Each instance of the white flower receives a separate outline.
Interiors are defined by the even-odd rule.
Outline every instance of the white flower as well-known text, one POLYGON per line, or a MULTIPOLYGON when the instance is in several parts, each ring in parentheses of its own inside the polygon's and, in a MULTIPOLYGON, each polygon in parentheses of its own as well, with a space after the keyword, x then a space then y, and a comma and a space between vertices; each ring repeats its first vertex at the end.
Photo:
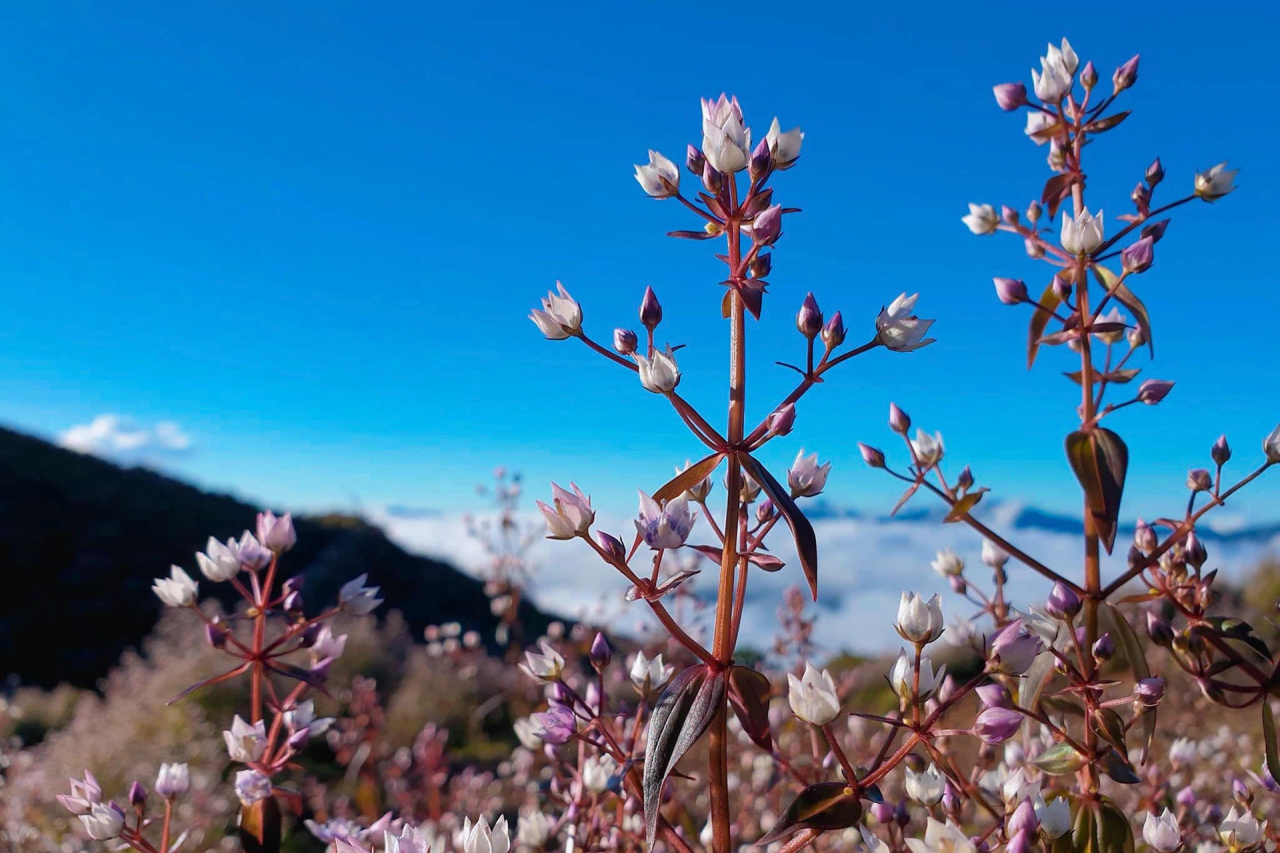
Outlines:
POLYGON ((588 532, 595 517, 589 496, 584 495, 576 485, 571 483, 572 494, 553 482, 553 506, 540 501, 536 502, 547 524, 550 539, 567 540, 588 532))
POLYGON ((664 665, 663 656, 661 652, 651 659, 647 659, 643 651, 639 651, 633 660, 629 672, 630 680, 637 690, 643 694, 650 690, 655 690, 661 687, 670 679, 674 672, 674 665, 664 665))
POLYGON ((910 443, 915 455, 918 467, 922 470, 930 468, 940 462, 943 457, 945 450, 943 438, 940 432, 931 436, 918 427, 915 439, 911 439, 910 443))
POLYGON ((807 662, 802 678, 788 672, 788 681, 789 687, 788 698, 791 709, 798 718, 812 725, 824 726, 836 719, 840 711, 840 702, 833 679, 827 670, 818 670, 807 662))
POLYGON ((882 309, 876 320, 878 340, 887 348, 896 352, 909 352, 922 348, 936 340, 932 338, 923 338, 935 320, 919 318, 911 313, 915 306, 919 293, 908 296, 905 292, 892 302, 888 308, 882 309))
POLYGON ((963 217, 962 220, 974 235, 986 235, 995 233, 1000 222, 999 216, 991 205, 969 203, 969 214, 963 217))
MULTIPOLYGON (((706 499, 710 493, 713 487, 713 481, 709 473, 706 478, 694 484, 682 494, 688 501, 701 501, 706 499)), ((675 471, 677 475, 682 474, 694 465, 690 460, 686 460, 684 467, 676 467, 675 471)))
POLYGON ((329 730, 335 719, 327 717, 318 719, 315 717, 314 702, 309 699, 300 703, 294 708, 285 712, 284 723, 288 730, 296 734, 305 731, 307 737, 315 737, 329 730))
POLYGON ((1212 202, 1235 190, 1234 178, 1239 169, 1225 170, 1226 161, 1216 165, 1205 172, 1197 173, 1194 184, 1195 190, 1195 195, 1206 201, 1212 202))
POLYGON ((535 750, 541 747, 542 742, 536 733, 541 728, 529 717, 522 717, 515 720, 513 727, 518 740, 527 749, 535 750))
POLYGON ((872 832, 863 824, 859 824, 858 829, 861 839, 861 845, 855 844, 855 850, 859 853, 889 853, 889 849, 887 844, 872 832))
POLYGON ((1002 567, 1010 558, 1009 554, 989 539, 984 539, 982 546, 982 562, 990 567, 998 569, 1002 567))
POLYGON ((788 484, 792 498, 805 497, 814 497, 821 493, 825 487, 832 463, 828 462, 819 465, 817 452, 806 457, 802 447, 788 472, 788 484))
POLYGON ((665 199, 674 196, 679 186, 680 174, 677 166, 658 152, 649 149, 649 161, 647 165, 635 164, 635 177, 647 194, 655 199, 665 199))
POLYGON ((929 816, 924 840, 909 838, 905 840, 911 853, 976 853, 975 846, 956 824, 950 821, 942 823, 929 816))
POLYGON ((1263 451, 1268 462, 1273 463, 1280 463, 1280 424, 1278 424, 1268 436, 1263 440, 1263 451))
POLYGON ((1058 139, 1057 135, 1045 135, 1043 132, 1058 124, 1058 117, 1035 110, 1030 110, 1027 114, 1025 133, 1037 145, 1043 145, 1053 139, 1058 139))
POLYGON ((906 768, 905 789, 908 797, 925 806, 932 806, 941 801, 946 788, 947 780, 945 776, 932 762, 925 770, 919 773, 914 772, 908 767, 906 768))
POLYGON ((120 835, 124 825, 124 814, 112 803, 93 803, 89 812, 78 816, 88 834, 95 840, 103 841, 113 839, 120 835))
POLYGON ((1000 788, 1001 795, 1006 804, 1015 807, 1025 799, 1035 799, 1040 796, 1041 784, 1037 781, 1028 779, 1025 769, 1020 767, 1007 775, 1000 788))
POLYGON ((581 333, 582 311, 579 303, 574 300, 560 282, 556 282, 557 292, 548 292, 547 297, 542 300, 542 310, 534 309, 529 315, 548 340, 562 340, 581 333))
POLYGON ((931 564, 935 571, 943 577, 959 576, 964 570, 964 561, 951 549, 937 551, 936 557, 931 564))
POLYGON ((270 778, 260 771, 252 768, 237 772, 234 785, 235 792, 242 805, 249 806, 270 796, 272 789, 272 784, 270 778))
POLYGON ((1104 213, 1100 210, 1095 218, 1085 207, 1081 212, 1078 218, 1074 219, 1064 211, 1060 239, 1062 247, 1072 255, 1085 255, 1095 251, 1104 241, 1104 213))
POLYGON ((155 792, 166 799, 187 793, 190 787, 189 766, 185 763, 161 763, 155 785, 155 792))
POLYGON ((701 99, 703 140, 702 145, 703 154, 712 167, 725 174, 737 173, 747 166, 751 153, 751 131, 744 126, 742 113, 736 97, 729 99, 722 93, 718 100, 701 99))
POLYGON ((195 604, 198 585, 180 566, 172 565, 170 578, 156 578, 152 590, 165 605, 173 607, 186 607, 195 604))
POLYGON ((1247 811, 1242 814, 1238 813, 1234 804, 1219 826, 1219 835, 1223 842, 1233 851, 1245 850, 1256 846, 1265 840, 1266 821, 1259 822, 1253 814, 1247 811))
POLYGON ((311 647, 312 657, 316 662, 337 659, 343 655, 348 635, 334 636, 331 627, 325 624, 318 633, 314 642, 311 647))
MULTIPOLYGON (((242 567, 256 572, 268 565, 272 557, 272 552, 261 544, 249 531, 245 530, 236 546, 242 567)), ((287 513, 283 519, 276 519, 269 531, 276 539, 277 544, 291 547, 296 538, 293 528, 291 516, 287 513)))
POLYGON ((69 795, 61 794, 56 797, 61 804, 69 811, 76 816, 87 814, 91 811, 93 805, 99 802, 102 794, 101 788, 91 771, 85 769, 83 781, 69 778, 71 791, 69 795))
POLYGON ((521 844, 531 848, 541 848, 550 836, 552 828, 552 821, 541 810, 519 815, 517 826, 517 838, 521 844))
POLYGON ((266 746, 266 734, 264 721, 260 720, 251 725, 242 719, 239 715, 234 715, 231 730, 222 732, 231 760, 243 763, 250 763, 258 760, 262 756, 266 746))
MULTIPOLYGON (((890 679, 893 689, 903 702, 909 702, 912 698, 915 667, 913 660, 904 649, 900 654, 891 671, 890 679)), ((928 656, 922 656, 920 662, 919 687, 919 699, 927 699, 945 678, 946 664, 940 665, 935 671, 928 656)))
POLYGON ((465 820, 461 835, 462 853, 508 853, 510 845, 507 822, 505 816, 497 818, 491 829, 485 817, 480 816, 474 826, 468 816, 465 820))
POLYGON ((1063 835, 1072 828, 1072 819, 1069 802, 1066 797, 1059 797, 1047 803, 1040 795, 1034 799, 1034 811, 1042 832, 1050 839, 1055 839, 1063 835))
POLYGON ((619 764, 610 756, 606 754, 598 756, 590 756, 584 762, 582 774, 582 781, 587 790, 596 793, 600 793, 608 787, 610 779, 617 771, 619 764))
MULTIPOLYGON (((291 514, 287 513, 277 518, 269 509, 257 515, 256 524, 258 539, 262 546, 278 554, 287 551, 293 547, 297 539, 291 514)), ((246 537, 252 540, 247 531, 241 541, 246 537)), ((247 562, 241 554, 242 563, 247 562)))
POLYGON ((547 682, 554 682, 559 678, 564 666, 564 658, 543 638, 539 643, 542 653, 530 651, 525 652, 525 663, 520 663, 520 668, 527 674, 537 680, 547 682))
POLYGON ((944 625, 939 596, 935 593, 927 602, 915 592, 903 592, 899 604, 896 627, 899 635, 909 642, 923 644, 931 643, 941 635, 944 625))
POLYGON ((1152 848, 1160 853, 1171 853, 1180 847, 1182 843, 1177 819, 1166 807, 1158 819, 1153 813, 1148 813, 1143 828, 1143 838, 1152 848))
POLYGON ((1168 755, 1170 761, 1175 764, 1188 764, 1195 760, 1197 756, 1197 743, 1188 738, 1181 737, 1174 740, 1170 745, 1168 755))
POLYGON ((364 586, 368 573, 359 576, 343 585, 339 592, 339 603, 342 608, 353 615, 360 616, 368 615, 382 603, 384 599, 376 598, 380 587, 368 587, 364 586))
POLYGON ((655 350, 652 359, 637 353, 633 355, 638 365, 638 373, 642 386, 653 393, 670 394, 679 384, 681 376, 673 351, 669 345, 665 352, 655 350))
POLYGON ((229 580, 241 571, 242 567, 237 544, 233 538, 228 540, 225 545, 213 537, 209 537, 206 552, 195 555, 198 566, 203 574, 212 582, 221 582, 229 580))
POLYGON ((1049 104, 1057 104, 1071 89, 1073 76, 1078 65, 1078 59, 1066 39, 1063 39, 1061 51, 1052 44, 1048 45, 1046 56, 1041 57, 1041 73, 1031 70, 1036 97, 1049 104))
POLYGON ((804 134, 800 128, 795 128, 785 133, 780 132, 779 120, 775 117, 766 136, 767 141, 773 157, 774 167, 779 170, 789 169, 799 157, 801 147, 804 134))
POLYGON ((402 828, 399 836, 394 835, 390 830, 384 830, 384 853, 430 853, 431 845, 431 840, 418 829, 406 823, 402 828))
MULTIPOLYGON (((1112 331, 1097 331, 1093 332, 1094 337, 1107 344, 1115 344, 1124 339, 1127 329, 1122 328, 1112 331)), ((1099 317, 1097 324, 1119 324, 1127 327, 1126 317, 1114 305, 1109 312, 1099 317)))
POLYGON ((651 549, 655 550, 680 548, 684 545, 696 520, 698 513, 689 509, 688 502, 683 496, 670 500, 661 506, 652 498, 643 491, 639 491, 639 516, 634 522, 637 530, 651 549))

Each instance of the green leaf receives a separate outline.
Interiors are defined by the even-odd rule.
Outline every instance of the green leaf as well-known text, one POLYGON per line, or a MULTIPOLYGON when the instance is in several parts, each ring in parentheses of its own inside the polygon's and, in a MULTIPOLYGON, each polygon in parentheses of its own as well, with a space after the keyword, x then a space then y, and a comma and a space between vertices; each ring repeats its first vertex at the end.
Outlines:
MULTIPOLYGON (((1045 310, 1034 306, 1028 330, 1028 370, 1033 366, 1044 332, 1051 317, 1051 312, 1055 311, 1061 303, 1051 282, 1045 289, 1040 298, 1039 303, 1045 310)), ((1064 270, 1063 275, 1070 275, 1069 271, 1064 270)))
POLYGON ((773 748, 770 730, 769 711, 772 688, 768 678, 763 674, 747 666, 734 666, 729 670, 728 681, 729 701, 743 729, 755 744, 770 754, 773 748))
POLYGON ((862 816, 862 805, 852 789, 844 781, 836 782, 821 782, 807 787, 797 795, 768 833, 756 842, 756 846, 766 846, 800 829, 837 830, 857 825, 862 816))
POLYGON ((1273 779, 1280 779, 1280 750, 1277 745, 1277 735, 1273 712, 1270 705, 1270 697, 1264 695, 1261 702, 1262 708, 1262 723, 1264 742, 1264 749, 1266 769, 1273 779))
POLYGON ((697 664, 684 670, 670 682, 655 706, 649 725, 649 736, 645 757, 643 779, 644 808, 649 848, 653 847, 657 829, 662 789, 666 779, 679 761, 708 728, 724 702, 726 679, 724 670, 712 671, 707 664, 697 664))
MULTIPOLYGON (((1118 642, 1136 682, 1148 678, 1151 674, 1141 644, 1135 631, 1119 610, 1109 603, 1104 602, 1099 606, 1098 616, 1105 632, 1109 632, 1114 640, 1118 642)), ((1155 731, 1156 721, 1156 707, 1145 708, 1140 716, 1143 732, 1142 754, 1141 761, 1145 763, 1155 731)))
POLYGON ((1051 747, 1034 759, 1032 763, 1050 775, 1066 775, 1074 772, 1085 764, 1085 758, 1068 743, 1058 743, 1051 747))
POLYGON ((1094 711, 1093 724, 1095 731, 1118 751, 1123 754, 1127 752, 1126 739, 1126 731, 1123 719, 1113 708, 1099 708, 1094 711))
POLYGON ((1117 531, 1119 511, 1127 472, 1128 450, 1122 439, 1115 433, 1102 427, 1093 430, 1072 432, 1064 441, 1069 462, 1084 492, 1094 526, 1108 554, 1112 552, 1117 531))
POLYGON ((1094 274, 1100 285, 1110 292, 1114 292, 1114 297, 1129 309, 1133 314, 1140 329, 1145 335, 1148 345, 1150 355, 1154 355, 1153 337, 1149 314, 1145 306, 1113 272, 1103 266, 1096 264, 1092 267, 1094 274))
POLYGON ((760 462, 749 455, 744 454, 740 457, 742 465, 763 488, 783 516, 792 533, 801 567, 810 587, 813 600, 817 601, 817 549, 816 536, 810 523, 789 493, 760 462))

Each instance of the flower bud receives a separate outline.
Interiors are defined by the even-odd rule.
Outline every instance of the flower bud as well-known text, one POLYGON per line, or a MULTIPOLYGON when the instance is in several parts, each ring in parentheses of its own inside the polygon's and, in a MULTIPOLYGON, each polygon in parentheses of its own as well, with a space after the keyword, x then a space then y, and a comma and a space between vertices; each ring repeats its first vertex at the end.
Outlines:
POLYGON ((873 803, 871 807, 871 813, 877 822, 882 824, 886 824, 893 820, 895 808, 892 804, 885 802, 873 803))
POLYGON ((1224 465, 1231 457, 1231 451, 1225 435, 1221 435, 1216 441, 1211 450, 1211 456, 1214 462, 1219 466, 1224 465))
POLYGON ((1029 205, 1026 212, 1026 217, 1031 223, 1033 226, 1038 220, 1042 213, 1042 207, 1038 201, 1033 200, 1029 205))
POLYGON ((1027 103, 1027 93, 1024 83, 1006 83, 993 86, 993 93, 1000 109, 1007 111, 1012 111, 1027 103))
POLYGON ((205 628, 207 640, 212 647, 216 649, 224 649, 228 638, 228 633, 217 621, 206 624, 205 628))
POLYGON ((962 596, 967 590, 967 582, 959 575, 949 576, 949 583, 952 591, 962 596))
POLYGON ((859 442, 858 446, 864 461, 869 467, 876 468, 885 468, 885 457, 882 451, 859 442))
POLYGON ((1137 399, 1146 405, 1155 405, 1162 401, 1176 384, 1170 381, 1155 379, 1147 379, 1140 385, 1137 399))
POLYGON ((709 162, 705 162, 702 174, 702 182, 704 187, 709 194, 713 196, 719 195, 724 183, 724 179, 723 174, 716 169, 709 162))
POLYGON ((781 221, 782 215, 781 205, 773 205, 756 215, 752 223, 751 234, 752 241, 757 245, 766 246, 773 245, 781 235, 782 231, 781 221))
POLYGON ((1113 77, 1114 94, 1118 94, 1136 83, 1138 76, 1138 68, 1140 55, 1136 55, 1115 70, 1113 77))
POLYGON ((1135 686, 1134 697, 1140 704, 1148 706, 1155 706, 1163 697, 1165 690, 1165 682, 1163 678, 1157 677, 1151 677, 1139 680, 1135 686))
POLYGON ((1253 797, 1247 786, 1238 778, 1234 778, 1232 785, 1232 794, 1237 803, 1248 809, 1252 806, 1253 797))
POLYGON ((600 530, 596 530, 596 541, 603 551, 615 562, 621 562, 625 561, 626 553, 626 549, 621 541, 607 532, 600 530))
POLYGON ((974 478, 969 465, 965 465, 957 476, 955 485, 958 490, 964 492, 971 488, 974 484, 974 478))
POLYGON ((1080 73, 1080 80, 1081 84, 1087 91, 1093 88, 1096 84, 1098 80, 1098 75, 1095 67, 1090 59, 1080 73))
POLYGON ((752 260, 749 266, 749 271, 752 278, 759 279, 767 277, 771 271, 772 261, 772 253, 759 253, 752 260))
POLYGON ((1081 608, 1081 600, 1075 592, 1059 581, 1055 583, 1047 600, 1045 608, 1048 613, 1056 618, 1068 621, 1074 618, 1079 612, 1081 608))
POLYGON ((639 310, 639 317, 642 324, 651 332, 662 322, 662 308, 654 292, 651 287, 647 287, 639 310))
POLYGON ((1024 798, 1009 818, 1006 825, 1007 831, 1010 835, 1025 831, 1033 835, 1039 831, 1039 820, 1036 815, 1033 802, 1030 798, 1024 798))
POLYGON ((1152 642, 1159 646, 1167 648, 1171 646, 1173 639, 1173 634, 1169 623, 1152 611, 1148 611, 1146 615, 1146 623, 1147 633, 1152 642))
POLYGON ((1033 260, 1037 260, 1043 258, 1045 254, 1044 246, 1037 240, 1032 238, 1028 238, 1024 240, 1024 246, 1027 256, 1033 260))
POLYGON ((1187 535, 1183 543, 1183 550, 1184 558, 1188 564, 1192 565, 1195 569, 1199 570, 1207 560, 1207 550, 1203 544, 1196 535, 1194 531, 1190 531, 1187 535))
POLYGON ((589 655, 591 664, 598 672, 603 670, 610 664, 612 657, 612 650, 603 632, 597 632, 591 646, 589 655))
POLYGON ((147 791, 138 781, 134 780, 131 784, 128 793, 130 803, 135 806, 141 806, 145 804, 147 797, 147 791))
POLYGON ((999 302, 1008 305, 1015 305, 1027 300, 1028 292, 1025 283, 1020 280, 998 277, 993 279, 999 302))
POLYGON ((890 409, 889 426, 894 431, 905 436, 911 427, 911 420, 909 416, 894 403, 890 403, 890 409))
POLYGON ((1113 642, 1110 637, 1109 632, 1103 633, 1093 645, 1091 651, 1093 658, 1099 663, 1103 663, 1109 660, 1114 656, 1115 650, 1113 642))
POLYGON ((984 708, 1012 707, 1012 701, 1009 692, 1000 684, 996 682, 989 682, 976 688, 975 691, 984 708))
POLYGON ((1187 473, 1186 484, 1187 488, 1193 492, 1208 491, 1212 488, 1212 476, 1207 469, 1199 468, 1192 469, 1187 473))
POLYGON ((1148 168, 1145 173, 1145 178, 1148 184, 1152 189, 1163 180, 1165 173, 1160 159, 1156 158, 1148 168))
POLYGON ((1008 224, 1016 226, 1020 220, 1020 216, 1018 212, 1010 206, 1001 205, 1001 219, 1008 224))
POLYGON ((756 518, 758 522, 762 524, 767 522, 773 518, 776 513, 776 508, 771 499, 766 499, 756 506, 756 518))
POLYGON ((686 167, 690 173, 696 176, 702 176, 706 165, 706 161, 704 155, 696 146, 689 144, 687 148, 686 163, 686 167))
POLYGON ((1148 236, 1125 248, 1122 252, 1122 266, 1128 273, 1141 273, 1148 269, 1153 261, 1153 251, 1154 239, 1148 236))
POLYGON ((811 291, 806 296, 796 319, 796 327, 801 334, 808 339, 813 339, 823 330, 823 316, 811 291))
POLYGON ((752 153, 748 165, 748 172, 751 179, 756 180, 770 172, 773 167, 773 158, 768 139, 762 138, 752 153))
POLYGON ((1144 226, 1140 233, 1140 237, 1152 237, 1154 242, 1160 242, 1165 233, 1171 220, 1166 219, 1144 226))
POLYGON ((787 405, 769 415, 767 419, 768 434, 774 436, 785 436, 792 431, 796 417, 796 412, 794 404, 787 405))
POLYGON ((1139 550, 1145 554, 1155 550, 1158 544, 1157 536, 1153 528, 1140 518, 1136 522, 1134 537, 1134 544, 1139 550))
POLYGON ((635 332, 628 329, 618 328, 613 332, 614 349, 619 353, 623 355, 630 355, 635 352, 638 344, 638 339, 635 332))
POLYGON ((837 310, 822 328, 821 337, 828 350, 833 350, 844 343, 846 336, 846 330, 843 323, 841 313, 837 310))

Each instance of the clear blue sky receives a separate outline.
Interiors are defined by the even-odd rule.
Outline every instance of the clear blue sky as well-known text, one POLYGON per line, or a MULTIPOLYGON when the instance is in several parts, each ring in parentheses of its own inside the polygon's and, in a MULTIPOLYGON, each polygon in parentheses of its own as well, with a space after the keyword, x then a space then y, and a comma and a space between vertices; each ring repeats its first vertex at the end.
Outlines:
MULTIPOLYGON (((667 311, 661 339, 691 344, 682 356, 687 397, 718 413, 726 371, 718 270, 707 245, 666 240, 664 230, 695 226, 676 204, 646 200, 630 174, 650 146, 677 158, 699 135, 698 97, 736 91, 758 135, 775 115, 807 132, 802 163, 777 181, 780 200, 800 207, 778 249, 764 323, 753 327, 752 413, 758 417, 792 382, 772 361, 801 358, 791 318, 808 289, 863 337, 879 307, 904 290, 921 292, 920 313, 936 319, 937 346, 905 357, 880 351, 843 367, 801 407, 796 433, 768 457, 781 465, 802 445, 834 460, 833 500, 884 509, 896 491, 858 462, 855 439, 889 445, 884 413, 891 398, 948 439, 948 451, 1003 496, 1054 508, 1076 504, 1060 445, 1073 417, 1065 354, 1052 352, 1031 375, 1022 368, 1025 315, 995 302, 991 275, 1043 276, 1011 238, 972 238, 959 220, 969 200, 1025 206, 1047 176, 1044 155, 992 101, 991 84, 1026 79, 1047 41, 1067 36, 1103 73, 1141 51, 1141 80, 1127 103, 1139 111, 1092 150, 1090 197, 1112 223, 1153 155, 1164 158, 1170 191, 1189 188, 1194 171, 1227 158, 1242 169, 1236 195, 1179 212, 1140 288, 1156 318, 1156 375, 1180 383, 1163 407, 1128 411, 1114 423, 1135 450, 1130 512, 1176 511, 1182 474, 1224 429, 1247 459, 1280 415, 1280 309, 1275 270, 1277 176, 1273 8, 1263 3, 1218 17, 1196 2, 1100 9, 1065 27, 1058 6, 902 4, 742 7, 731 22, 716 5, 388 4, 302 4, 17 4, 0 11, 0 267, 0 422, 50 435, 109 411, 146 423, 178 421, 195 446, 172 466, 187 478, 296 506, 400 503, 443 508, 475 503, 470 487, 498 462, 522 468, 533 484, 574 478, 601 501, 629 510, 637 486, 653 489, 696 448, 662 401, 578 345, 545 343, 525 315, 558 277, 584 302, 588 327, 601 337, 634 317, 644 285, 654 285, 667 311)), ((1241 511, 1274 518, 1280 508, 1280 484, 1260 489, 1241 511)))

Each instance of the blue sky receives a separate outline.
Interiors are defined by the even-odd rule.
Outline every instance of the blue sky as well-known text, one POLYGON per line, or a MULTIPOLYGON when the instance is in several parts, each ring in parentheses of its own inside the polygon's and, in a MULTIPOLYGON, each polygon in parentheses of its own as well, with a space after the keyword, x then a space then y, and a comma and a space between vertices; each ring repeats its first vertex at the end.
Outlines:
MULTIPOLYGON (((802 357, 792 316, 808 289, 863 338, 879 308, 902 291, 921 292, 919 313, 936 319, 937 346, 906 356, 878 351, 844 366, 802 404, 796 432, 766 457, 781 468, 802 444, 833 460, 832 501, 887 509, 897 489, 861 466, 854 441, 868 440, 900 454, 883 424, 890 399, 947 438, 949 455, 1003 497, 1060 509, 1077 505, 1060 447, 1076 402, 1066 353, 1049 352, 1032 374, 1022 368, 1026 315, 996 302, 989 279, 999 274, 1047 280, 1012 238, 972 238, 959 221, 969 200, 1025 206, 1047 176, 1044 155, 992 101, 991 84, 1026 79, 1048 40, 1067 36, 1104 76, 1137 51, 1143 58, 1130 121, 1090 149, 1090 203, 1114 219, 1154 154, 1165 160, 1167 196, 1189 187, 1194 171, 1230 157, 1242 189, 1222 202, 1180 210, 1138 288, 1156 319, 1156 375, 1179 383, 1163 407, 1129 409, 1113 420, 1134 451, 1127 510, 1146 515, 1177 512, 1183 474, 1224 430, 1245 460, 1280 416, 1275 270, 1276 122, 1262 108, 1280 80, 1271 57, 1275 13, 1261 4, 1209 21, 1201 4, 1166 4, 1156 13, 1114 6, 1101 24, 1064 26, 1055 6, 971 6, 761 7, 758 23, 683 4, 578 8, 553 4, 217 4, 132 4, 126 12, 89 3, 12 6, 0 12, 0 258, 0 422, 51 436, 110 412, 145 426, 176 421, 193 446, 165 464, 198 482, 298 507, 398 504, 443 508, 476 504, 470 488, 498 462, 521 468, 534 486, 571 479, 622 512, 697 449, 661 400, 577 344, 544 342, 525 315, 558 278, 584 303, 588 329, 604 340, 615 325, 632 325, 644 285, 654 285, 667 311, 660 338, 683 344, 684 393, 708 413, 722 411, 726 342, 711 246, 664 239, 666 229, 696 227, 677 205, 646 200, 630 174, 650 146, 677 158, 700 134, 697 97, 735 91, 758 134, 774 116, 807 132, 802 163, 777 179, 779 200, 802 207, 779 244, 764 322, 752 326, 751 415, 759 418, 793 381, 774 361, 802 357)), ((1280 485, 1257 488, 1237 512, 1274 518, 1280 485)))

